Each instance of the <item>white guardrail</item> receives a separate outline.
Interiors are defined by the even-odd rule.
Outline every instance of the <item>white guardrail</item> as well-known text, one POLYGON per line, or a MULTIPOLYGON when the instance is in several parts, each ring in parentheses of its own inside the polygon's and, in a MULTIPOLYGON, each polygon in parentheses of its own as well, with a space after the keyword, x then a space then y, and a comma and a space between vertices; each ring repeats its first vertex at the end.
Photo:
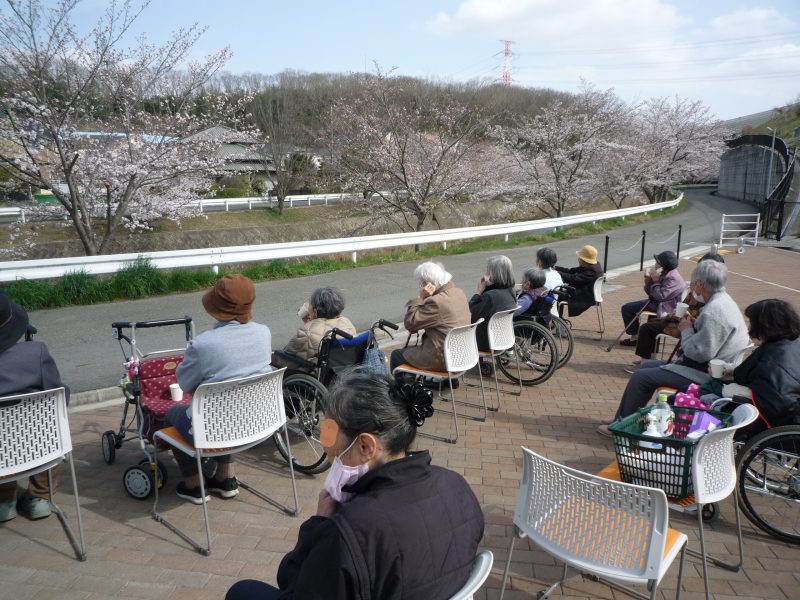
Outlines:
MULTIPOLYGON (((277 198, 251 197, 247 198, 213 199, 200 199, 191 203, 199 208, 200 213, 209 208, 218 208, 223 209, 227 212, 232 207, 242 207, 246 206, 249 211, 255 208, 274 207, 277 203, 277 198)), ((290 208, 308 206, 335 204, 351 200, 363 200, 363 195, 352 193, 334 194, 290 195, 285 196, 285 206, 290 208)))
POLYGON ((26 223, 25 211, 23 209, 16 207, 11 207, 9 208, 0 208, 0 222, 9 223, 14 223, 18 221, 22 223, 26 223))
POLYGON ((166 269, 207 266, 217 271, 220 265, 234 264, 318 255, 350 253, 355 263, 359 251, 423 244, 441 244, 445 248, 448 241, 505 235, 507 240, 510 234, 539 231, 572 225, 629 216, 674 207, 683 200, 682 192, 675 200, 623 209, 523 222, 427 231, 344 238, 327 239, 271 244, 139 253, 0 262, 0 281, 11 281, 22 279, 58 278, 70 272, 83 271, 89 274, 105 274, 114 273, 138 258, 148 258, 156 268, 166 269))

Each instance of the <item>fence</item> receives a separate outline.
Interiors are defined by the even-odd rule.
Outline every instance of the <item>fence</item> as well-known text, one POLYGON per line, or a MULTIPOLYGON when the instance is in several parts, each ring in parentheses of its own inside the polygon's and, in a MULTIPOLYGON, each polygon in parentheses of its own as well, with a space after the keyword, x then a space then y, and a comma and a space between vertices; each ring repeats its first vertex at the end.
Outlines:
POLYGON ((0 208, 0 222, 11 223, 19 222, 26 223, 26 219, 25 212, 23 209, 15 207, 8 208, 0 208))
POLYGON ((760 227, 760 214, 755 213, 753 214, 723 214, 721 225, 719 247, 728 246, 738 246, 740 254, 742 252, 744 243, 750 243, 754 246, 757 246, 760 227))
MULTIPOLYGON (((211 199, 203 199, 192 202, 198 208, 201 213, 206 209, 214 207, 222 207, 227 213, 231 207, 240 207, 247 206, 248 211, 254 208, 273 208, 277 203, 277 198, 271 198, 251 197, 249 198, 211 199)), ((361 194, 345 193, 335 194, 295 195, 286 195, 284 205, 290 208, 296 207, 334 204, 352 200, 359 200, 364 198, 361 194)))
POLYGON ((439 230, 332 239, 327 239, 260 245, 168 251, 134 254, 124 254, 0 262, 0 281, 27 279, 57 278, 71 272, 82 271, 91 274, 104 274, 113 273, 140 257, 149 259, 155 267, 163 269, 194 267, 210 267, 217 271, 220 265, 312 256, 349 253, 355 263, 358 251, 427 244, 440 244, 445 248, 448 241, 497 236, 505 236, 505 241, 512 234, 542 231, 567 226, 635 215, 677 206, 683 199, 683 192, 675 200, 623 209, 523 222, 439 230))

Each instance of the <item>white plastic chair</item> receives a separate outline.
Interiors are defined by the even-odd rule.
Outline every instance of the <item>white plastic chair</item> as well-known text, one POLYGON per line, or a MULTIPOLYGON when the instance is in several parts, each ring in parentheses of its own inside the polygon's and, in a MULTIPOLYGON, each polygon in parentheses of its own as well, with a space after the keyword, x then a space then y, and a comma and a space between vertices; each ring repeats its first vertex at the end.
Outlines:
POLYGON ((595 280, 593 287, 593 291, 595 306, 597 311, 599 327, 600 339, 602 341, 603 334, 605 330, 604 315, 602 305, 603 301, 602 292, 602 288, 606 278, 604 275, 595 280))
POLYGON ((14 482, 47 470, 50 493, 50 504, 61 523, 78 559, 86 561, 86 554, 78 491, 72 454, 72 446, 67 412, 65 389, 61 387, 44 391, 4 397, 0 398, 0 479, 3 483, 14 482), (63 512, 53 500, 53 482, 50 470, 64 460, 69 463, 79 532, 78 542, 63 512))
POLYGON ((490 574, 493 564, 493 555, 491 551, 485 550, 476 555, 470 575, 467 581, 461 589, 453 596, 448 600, 473 600, 473 595, 478 591, 490 574))
MULTIPOLYGON (((420 369, 406 363, 400 365, 393 370, 393 375, 404 373, 420 377, 428 378, 439 383, 440 394, 442 383, 446 380, 449 384, 455 432, 455 437, 440 436, 420 431, 420 435, 450 443, 456 443, 459 433, 455 398, 452 383, 453 379, 461 377, 464 373, 478 364, 479 356, 476 339, 476 327, 485 320, 482 318, 472 324, 453 328, 446 335, 444 342, 444 354, 446 371, 436 371, 420 369)), ((480 380, 483 412, 482 417, 467 415, 462 416, 480 421, 485 421, 487 413, 487 408, 482 376, 479 368, 478 373, 480 380)), ((459 402, 465 405, 470 403, 459 402)))
MULTIPOLYGON (((174 427, 159 430, 154 437, 196 458, 198 473, 202 473, 201 460, 205 458, 239 453, 265 441, 282 429, 286 446, 290 449, 286 423, 282 384, 285 368, 265 374, 205 384, 198 387, 193 396, 191 407, 194 445, 189 444, 174 427)), ((162 523, 204 555, 209 555, 211 550, 211 533, 206 502, 202 502, 205 524, 207 543, 204 547, 174 525, 158 512, 159 493, 158 486, 154 484, 155 494, 152 516, 158 522, 162 523)), ((277 502, 238 478, 238 485, 293 517, 298 513, 298 500, 292 460, 288 460, 294 498, 294 509, 277 502)), ((206 498, 204 478, 200 477, 201 497, 206 498)), ((156 443, 154 460, 157 461, 158 443, 156 443)))
MULTIPOLYGON (((480 351, 479 355, 483 358, 491 358, 493 363, 496 358, 515 346, 515 340, 513 316, 516 308, 498 312, 490 317, 487 327, 488 340, 490 350, 486 352, 480 351)), ((496 368, 493 364, 493 371, 497 404, 487 408, 492 411, 499 411, 500 401, 500 394, 496 368)), ((522 391, 520 363, 518 352, 513 352, 517 367, 519 392, 515 395, 521 395, 522 391)))
POLYGON ((753 423, 760 416, 758 411, 752 404, 742 404, 733 411, 733 424, 729 427, 717 429, 703 436, 694 448, 692 463, 692 471, 694 498, 696 504, 701 550, 700 554, 688 548, 687 552, 703 559, 703 574, 706 598, 710 598, 707 569, 707 562, 710 561, 720 567, 735 572, 739 571, 743 563, 743 543, 741 530, 736 468, 734 454, 734 437, 737 431, 753 423), (732 494, 734 494, 734 501, 737 535, 739 547, 739 562, 735 565, 706 555, 702 510, 705 505, 720 502, 732 494))
MULTIPOLYGON (((523 473, 513 520, 520 537, 528 537, 546 552, 564 564, 563 577, 540 594, 538 598, 545 598, 566 580, 568 567, 602 578, 605 583, 641 598, 648 597, 616 582, 647 584, 651 599, 656 598, 657 586, 679 553, 681 557, 678 578, 676 598, 680 598, 686 535, 669 528, 669 513, 665 494, 662 490, 604 479, 558 464, 523 447, 523 473)), ((501 588, 501 600, 504 594, 516 535, 511 540, 501 588)))

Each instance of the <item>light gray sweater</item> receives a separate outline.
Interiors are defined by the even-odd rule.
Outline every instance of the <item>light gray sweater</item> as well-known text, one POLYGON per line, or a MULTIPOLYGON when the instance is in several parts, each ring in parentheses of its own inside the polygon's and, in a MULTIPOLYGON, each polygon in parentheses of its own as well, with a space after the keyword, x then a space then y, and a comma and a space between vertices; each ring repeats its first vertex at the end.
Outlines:
MULTIPOLYGON (((741 312, 732 298, 725 292, 718 292, 712 296, 703 308, 693 328, 685 330, 681 333, 681 354, 698 363, 706 363, 713 359, 719 359, 732 364, 749 344, 748 329, 741 312)), ((709 374, 681 364, 680 358, 676 362, 661 367, 701 384, 709 380, 709 374)))

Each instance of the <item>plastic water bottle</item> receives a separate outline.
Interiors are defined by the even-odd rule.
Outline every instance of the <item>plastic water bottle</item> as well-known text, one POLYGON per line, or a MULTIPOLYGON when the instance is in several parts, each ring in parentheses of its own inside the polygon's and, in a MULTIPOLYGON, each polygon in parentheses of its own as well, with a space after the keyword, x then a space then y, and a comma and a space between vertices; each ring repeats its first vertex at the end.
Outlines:
POLYGON ((668 437, 673 435, 674 427, 674 412, 667 401, 668 394, 665 392, 661 392, 654 407, 649 414, 654 417, 656 430, 664 437, 668 437))
MULTIPOLYGON (((648 426, 643 433, 643 435, 651 437, 664 437, 658 430, 656 426, 656 417, 651 413, 647 415, 648 426)), ((662 449, 662 444, 648 441, 639 441, 639 446, 645 448, 656 450, 662 449)))

